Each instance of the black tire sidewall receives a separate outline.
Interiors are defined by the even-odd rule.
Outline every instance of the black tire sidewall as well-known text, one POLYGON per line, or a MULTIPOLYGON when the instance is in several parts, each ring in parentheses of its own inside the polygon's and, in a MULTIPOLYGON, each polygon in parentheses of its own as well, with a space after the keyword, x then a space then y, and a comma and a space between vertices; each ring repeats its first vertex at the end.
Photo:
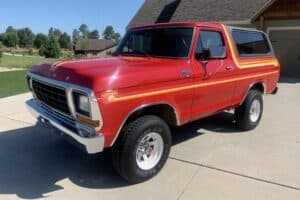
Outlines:
POLYGON ((255 95, 254 94, 250 100, 249 98, 249 105, 246 106, 246 110, 248 123, 249 123, 251 127, 256 127, 259 123, 262 117, 263 111, 263 104, 262 95, 260 93, 256 92, 255 95), (258 100, 260 105, 260 109, 259 118, 258 117, 257 121, 253 122, 250 117, 250 110, 252 105, 255 100, 258 100))
POLYGON ((168 126, 164 121, 157 117, 151 117, 151 118, 138 126, 130 136, 126 145, 127 148, 124 148, 124 152, 122 152, 123 156, 122 157, 128 159, 122 159, 125 172, 127 181, 128 180, 131 182, 136 182, 136 183, 145 181, 154 176, 162 169, 167 160, 169 155, 172 142, 171 137, 170 130, 168 126), (146 135, 152 132, 156 132, 162 137, 163 141, 163 152, 162 156, 160 160, 156 166, 149 170, 142 170, 138 165, 136 159, 136 153, 139 141, 146 135))
POLYGON ((236 117, 237 125, 241 128, 245 130, 251 130, 257 127, 261 120, 263 113, 263 99, 262 94, 260 91, 254 90, 250 90, 243 104, 238 108, 237 107, 235 115, 236 117), (258 120, 255 122, 252 121, 250 117, 250 110, 252 105, 255 100, 258 100, 260 105, 260 114, 258 120))

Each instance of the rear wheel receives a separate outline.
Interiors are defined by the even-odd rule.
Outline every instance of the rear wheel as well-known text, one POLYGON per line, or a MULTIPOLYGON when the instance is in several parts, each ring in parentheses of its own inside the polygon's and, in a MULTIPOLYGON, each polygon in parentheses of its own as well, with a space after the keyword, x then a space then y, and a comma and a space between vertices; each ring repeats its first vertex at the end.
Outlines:
POLYGON ((129 123, 124 129, 121 136, 114 147, 113 152, 113 159, 114 165, 119 174, 128 181, 132 183, 137 183, 145 181, 153 177, 161 170, 165 163, 168 157, 170 151, 171 145, 171 135, 170 130, 168 126, 163 120, 158 117, 149 115, 141 117, 129 123))
POLYGON ((262 94, 260 91, 254 90, 250 90, 245 100, 242 105, 235 110, 235 115, 236 123, 238 127, 244 130, 251 130, 257 127, 261 119, 263 111, 263 101, 262 94))

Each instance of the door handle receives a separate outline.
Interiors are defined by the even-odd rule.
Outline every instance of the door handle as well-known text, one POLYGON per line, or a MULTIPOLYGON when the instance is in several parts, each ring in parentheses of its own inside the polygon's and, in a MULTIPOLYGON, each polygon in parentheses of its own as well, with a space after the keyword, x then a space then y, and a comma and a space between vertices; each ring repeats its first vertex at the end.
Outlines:
POLYGON ((230 71, 234 69, 232 66, 228 66, 227 65, 226 70, 230 71))
POLYGON ((182 70, 182 73, 184 77, 190 77, 192 74, 191 70, 182 70))

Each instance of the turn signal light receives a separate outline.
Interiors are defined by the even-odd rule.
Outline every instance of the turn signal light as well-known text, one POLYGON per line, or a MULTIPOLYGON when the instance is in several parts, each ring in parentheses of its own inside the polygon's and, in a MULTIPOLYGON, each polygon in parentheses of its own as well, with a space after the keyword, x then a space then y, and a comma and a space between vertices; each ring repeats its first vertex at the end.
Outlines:
POLYGON ((118 96, 118 92, 114 90, 108 90, 110 91, 106 91, 102 93, 101 92, 100 99, 107 103, 111 102, 115 98, 118 96))
POLYGON ((99 127, 100 125, 100 121, 97 120, 97 121, 92 120, 87 118, 80 115, 78 115, 76 116, 79 121, 94 127, 99 127))

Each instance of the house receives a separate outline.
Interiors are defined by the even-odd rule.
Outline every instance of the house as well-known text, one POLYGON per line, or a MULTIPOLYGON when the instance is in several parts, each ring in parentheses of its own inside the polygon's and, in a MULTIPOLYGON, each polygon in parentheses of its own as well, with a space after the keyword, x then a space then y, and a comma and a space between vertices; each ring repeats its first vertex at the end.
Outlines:
POLYGON ((281 63, 282 67, 282 76, 295 77, 300 78, 300 0, 145 0, 145 2, 129 24, 129 27, 155 23, 186 21, 217 21, 228 25, 253 28, 265 31, 269 36, 274 48, 275 52, 281 63))
POLYGON ((85 55, 89 57, 94 56, 105 56, 109 54, 115 50, 117 45, 118 45, 118 42, 112 40, 98 39, 82 39, 74 42, 73 46, 73 50, 76 56, 77 55, 85 55))

